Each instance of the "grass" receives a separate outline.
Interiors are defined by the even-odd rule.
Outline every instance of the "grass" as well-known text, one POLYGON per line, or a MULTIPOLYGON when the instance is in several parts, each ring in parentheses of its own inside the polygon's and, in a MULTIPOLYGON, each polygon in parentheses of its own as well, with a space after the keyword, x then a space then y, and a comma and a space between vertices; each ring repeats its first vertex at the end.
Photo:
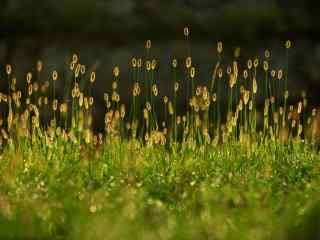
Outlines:
POLYGON ((320 156, 317 149, 320 135, 318 110, 309 108, 306 93, 302 94, 296 104, 289 105, 288 74, 291 42, 286 42, 284 50, 286 61, 284 69, 273 69, 269 50, 263 56, 243 61, 238 47, 230 66, 224 62, 222 41, 217 44, 217 62, 208 86, 197 82, 197 69, 192 63, 189 29, 185 27, 186 51, 185 65, 173 57, 171 66, 172 76, 170 92, 166 96, 161 93, 157 76, 159 64, 150 54, 152 49, 150 39, 145 44, 145 58, 133 58, 131 62, 131 104, 125 104, 122 100, 118 88, 123 81, 119 67, 113 69, 112 90, 104 94, 105 108, 105 132, 93 132, 94 118, 93 112, 94 100, 92 87, 96 80, 95 67, 87 69, 76 54, 71 59, 68 73, 53 72, 50 81, 43 81, 42 62, 37 63, 35 73, 27 73, 26 90, 18 90, 13 67, 8 64, 5 68, 9 91, 0 94, 1 117, 0 154, 0 239, 7 239, 318 239, 320 209, 319 194, 320 174, 320 156), (57 98, 56 81, 66 81, 63 98, 57 98), (186 107, 181 115, 177 108, 180 102, 186 107), (182 87, 186 87, 186 95, 181 91, 182 87))

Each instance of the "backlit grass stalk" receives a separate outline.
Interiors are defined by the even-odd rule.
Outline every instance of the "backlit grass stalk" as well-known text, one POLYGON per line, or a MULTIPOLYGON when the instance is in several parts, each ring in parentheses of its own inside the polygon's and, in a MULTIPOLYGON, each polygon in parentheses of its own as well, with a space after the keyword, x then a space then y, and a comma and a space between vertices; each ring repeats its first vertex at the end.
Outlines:
POLYGON ((179 83, 177 77, 177 60, 175 59, 173 59, 172 64, 172 82, 173 102, 174 113, 173 118, 174 118, 173 125, 173 141, 176 142, 177 140, 177 93, 179 89, 179 83))

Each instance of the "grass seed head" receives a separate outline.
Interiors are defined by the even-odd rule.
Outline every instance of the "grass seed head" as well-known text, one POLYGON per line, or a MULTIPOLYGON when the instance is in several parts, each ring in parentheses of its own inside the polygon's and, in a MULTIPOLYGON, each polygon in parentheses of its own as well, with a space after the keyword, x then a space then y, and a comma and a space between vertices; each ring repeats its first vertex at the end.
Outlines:
POLYGON ((42 72, 43 68, 43 64, 41 60, 39 60, 36 65, 36 68, 38 73, 42 72))
POLYGON ((148 49, 150 49, 152 45, 151 42, 151 40, 147 40, 145 44, 145 48, 148 49))
POLYGON ((6 69, 6 73, 7 75, 11 75, 12 71, 12 66, 10 64, 6 64, 5 69, 6 69))
POLYGON ((251 59, 250 58, 247 62, 247 68, 250 70, 252 68, 253 64, 251 59))
POLYGON ((290 49, 291 47, 291 41, 289 40, 287 40, 285 44, 286 49, 290 49))
POLYGON ((188 27, 184 27, 184 31, 183 29, 184 33, 184 36, 187 38, 189 35, 190 34, 189 29, 188 27))
POLYGON ((193 78, 195 77, 195 68, 193 67, 191 67, 190 72, 190 77, 193 78))
POLYGON ((28 84, 30 84, 32 79, 32 73, 30 72, 28 72, 26 78, 28 84))
POLYGON ((93 83, 94 83, 96 78, 96 74, 93 70, 93 72, 91 72, 90 78, 90 82, 93 83))
POLYGON ((178 63, 177 59, 173 59, 172 62, 172 66, 173 68, 177 68, 178 64, 178 63))
POLYGON ((281 68, 279 71, 278 69, 278 75, 277 76, 279 80, 281 80, 283 76, 283 72, 281 68))
POLYGON ((55 69, 52 74, 52 78, 54 82, 55 81, 58 79, 58 73, 55 69))
POLYGON ((133 68, 136 68, 137 66, 137 61, 135 57, 134 56, 131 60, 131 64, 133 68))
POLYGON ((118 76, 119 78, 120 71, 118 66, 115 66, 113 69, 113 76, 117 78, 118 76))
POLYGON ((190 68, 192 64, 192 59, 189 55, 186 59, 185 64, 186 68, 190 68))
POLYGON ((269 59, 270 57, 270 51, 269 50, 265 50, 264 55, 266 59, 269 59))

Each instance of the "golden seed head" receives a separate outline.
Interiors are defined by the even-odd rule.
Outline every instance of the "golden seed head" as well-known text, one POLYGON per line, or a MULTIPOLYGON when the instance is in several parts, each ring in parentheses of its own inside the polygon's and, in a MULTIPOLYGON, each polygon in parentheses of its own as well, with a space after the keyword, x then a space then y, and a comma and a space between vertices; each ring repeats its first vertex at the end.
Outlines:
POLYGON ((257 81, 255 77, 253 78, 253 82, 252 89, 254 94, 258 93, 257 92, 257 87, 258 89, 257 82, 257 81))
POLYGON ((189 29, 188 27, 184 27, 184 36, 187 38, 189 35, 190 34, 189 29))
POLYGON ((22 96, 22 93, 23 92, 19 91, 17 93, 17 97, 19 100, 22 96))
POLYGON ((264 61, 263 67, 266 72, 268 71, 269 67, 269 63, 266 61, 264 61))
POLYGON ((251 99, 249 102, 249 110, 252 111, 253 107, 253 103, 251 99))
POLYGON ((140 91, 141 92, 140 86, 138 82, 137 81, 134 85, 133 90, 133 96, 135 96, 135 97, 140 95, 140 91))
POLYGON ((26 78, 28 84, 30 84, 32 79, 32 73, 30 72, 28 72, 26 78))
POLYGON ((142 59, 140 57, 137 61, 137 65, 139 69, 140 68, 142 67, 142 59))
POLYGON ((133 68, 136 68, 137 64, 137 61, 135 57, 134 56, 131 60, 131 64, 133 68))
POLYGON ((238 75, 238 65, 237 61, 233 61, 233 70, 234 74, 238 75))
POLYGON ((243 109, 243 102, 241 98, 239 101, 239 106, 238 104, 239 111, 242 111, 243 109))
POLYGON ((104 98, 105 102, 108 102, 109 100, 109 94, 108 93, 104 93, 104 98))
POLYGON ((247 105, 248 102, 250 97, 250 91, 246 90, 245 90, 243 94, 243 100, 245 105, 247 105))
POLYGON ((303 126, 304 125, 300 124, 298 126, 298 133, 297 133, 299 137, 302 133, 303 131, 303 126))
POLYGON ((215 92, 212 96, 212 101, 215 102, 216 102, 217 98, 217 94, 215 92))
POLYGON ((177 82, 175 82, 174 86, 174 90, 176 93, 179 89, 179 83, 177 82))
POLYGON ((190 72, 190 77, 193 78, 195 77, 195 68, 193 67, 191 67, 190 72))
POLYGON ((53 110, 56 111, 58 106, 58 101, 59 100, 55 99, 53 101, 53 110))
POLYGON ((86 70, 86 66, 85 65, 81 65, 80 70, 80 72, 83 76, 85 74, 86 70))
POLYGON ((147 101, 146 104, 146 109, 150 112, 152 109, 150 102, 147 101))
POLYGON ((178 63, 177 60, 178 59, 174 59, 173 58, 172 63, 173 68, 177 68, 178 63))
POLYGON ((259 64, 259 61, 257 57, 254 61, 254 67, 257 68, 259 64))
POLYGON ((76 78, 78 77, 81 69, 81 65, 79 64, 77 64, 76 68, 74 73, 76 78))
POLYGON ((223 44, 220 40, 217 44, 217 51, 220 55, 222 53, 223 49, 223 44))
POLYGON ((146 62, 146 67, 147 71, 150 71, 151 69, 151 63, 148 59, 146 62))
POLYGON ((278 76, 277 76, 279 80, 281 80, 283 76, 283 71, 280 69, 278 72, 278 76))
POLYGON ((89 105, 92 106, 94 102, 94 99, 91 95, 89 98, 89 105))
POLYGON ((224 69, 220 68, 218 70, 218 77, 221 78, 223 77, 223 70, 224 69))
POLYGON ((152 87, 152 91, 155 97, 156 96, 158 95, 158 89, 156 84, 153 84, 152 87))
POLYGON ((62 103, 61 105, 60 103, 60 112, 62 113, 66 113, 67 111, 67 104, 66 103, 62 103))
POLYGON ((284 111, 283 107, 279 107, 279 114, 282 115, 283 115, 284 111))
POLYGON ((152 48, 151 47, 151 40, 147 40, 145 44, 145 48, 148 49, 152 48))
POLYGON ((180 125, 181 123, 181 116, 177 116, 176 121, 177 125, 180 125))
POLYGON ((29 84, 28 87, 28 93, 30 96, 31 94, 32 96, 33 88, 32 84, 29 84))
POLYGON ((147 133, 145 133, 145 141, 148 141, 149 139, 149 134, 147 133))
POLYGON ((276 71, 275 70, 271 70, 271 77, 274 78, 276 74, 276 71))
POLYGON ((230 75, 232 71, 231 67, 229 66, 227 66, 227 74, 230 75))
POLYGON ((72 61, 74 64, 78 62, 78 55, 77 54, 73 54, 72 59, 72 61))
POLYGON ((168 102, 168 97, 166 96, 164 96, 163 99, 164 104, 167 104, 168 102))
POLYGON ((118 77, 120 73, 119 67, 117 66, 116 65, 113 69, 113 75, 114 77, 118 77))
POLYGON ((72 98, 75 98, 76 96, 76 91, 74 87, 71 92, 72 98))
POLYGON ((186 120, 187 120, 185 115, 182 116, 182 120, 185 124, 186 120))
POLYGON ((52 74, 52 78, 54 82, 55 81, 58 79, 58 73, 55 69, 52 74))
POLYGON ((243 75, 244 79, 247 79, 248 77, 248 71, 246 70, 244 70, 243 75))
POLYGON ((84 103, 85 109, 89 109, 89 102, 87 97, 84 97, 84 103))
POLYGON ((70 65, 70 70, 73 71, 75 67, 75 63, 73 62, 71 62, 70 65))
POLYGON ((288 99, 289 95, 289 93, 287 89, 284 93, 284 98, 287 99, 288 99))
POLYGON ((252 68, 252 60, 250 58, 247 62, 247 66, 249 70, 250 69, 252 68))
POLYGON ((113 81, 112 84, 112 89, 115 90, 116 90, 118 85, 116 81, 113 81))
POLYGON ((289 111, 293 111, 294 110, 294 106, 292 105, 289 106, 289 111))
POLYGON ((291 41, 289 40, 287 40, 285 44, 286 49, 292 48, 291 47, 291 41))
POLYGON ((186 58, 186 63, 185 61, 186 68, 190 68, 192 63, 192 59, 190 56, 186 58))
POLYGON ((265 50, 264 54, 265 58, 269 59, 270 57, 270 51, 269 50, 265 50))
POLYGON ((90 82, 93 83, 94 83, 96 78, 96 74, 93 70, 93 72, 91 72, 90 78, 90 82))
POLYGON ((115 96, 115 102, 120 102, 120 96, 121 95, 117 94, 115 96))
POLYGON ((199 85, 196 89, 196 96, 198 96, 202 93, 202 89, 199 85))
POLYGON ((7 75, 11 75, 12 71, 12 66, 9 64, 8 63, 5 67, 6 69, 6 73, 7 75))
POLYGON ((36 68, 38 72, 41 72, 43 68, 43 64, 41 60, 40 59, 37 63, 36 68))
POLYGON ((275 98, 276 97, 272 96, 270 98, 270 103, 273 104, 275 103, 275 98))
POLYGON ((12 78, 12 85, 15 86, 17 82, 16 78, 14 78, 16 77, 12 78))
POLYGON ((236 83, 236 78, 235 74, 230 73, 232 74, 230 74, 229 83, 229 87, 232 88, 233 88, 236 83))
POLYGON ((34 82, 33 87, 34 92, 38 92, 39 88, 39 86, 38 82, 34 82))
POLYGON ((155 70, 155 69, 157 65, 157 62, 154 58, 151 62, 151 69, 154 70, 155 70))
POLYGON ((298 110, 297 111, 299 115, 302 111, 302 103, 303 102, 299 101, 298 106, 298 110))

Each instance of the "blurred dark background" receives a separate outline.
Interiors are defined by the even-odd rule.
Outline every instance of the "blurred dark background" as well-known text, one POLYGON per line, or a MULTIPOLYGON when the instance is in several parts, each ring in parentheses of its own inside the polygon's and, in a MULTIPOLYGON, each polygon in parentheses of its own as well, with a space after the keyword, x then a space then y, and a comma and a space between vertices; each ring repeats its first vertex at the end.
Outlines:
MULTIPOLYGON (((51 72, 56 69, 60 72, 65 71, 71 55, 77 52, 80 56, 80 61, 88 66, 97 64, 97 80, 93 91, 103 102, 103 93, 110 90, 112 78, 112 67, 116 65, 120 66, 123 93, 128 93, 130 80, 129 64, 132 56, 144 56, 144 40, 152 39, 152 50, 151 55, 160 60, 159 79, 160 97, 168 93, 170 77, 170 63, 173 56, 183 59, 186 55, 187 46, 183 34, 183 27, 187 25, 190 29, 191 49, 194 62, 198 70, 197 80, 204 83, 211 78, 211 73, 216 60, 216 42, 221 39, 224 43, 225 55, 230 57, 236 47, 241 47, 241 53, 244 59, 262 56, 265 49, 270 49, 272 58, 271 68, 279 68, 285 64, 284 42, 288 39, 292 40, 294 48, 290 50, 290 87, 292 96, 298 96, 302 89, 306 90, 313 104, 319 104, 320 100, 317 96, 320 85, 320 17, 315 1, 307 0, 294 7, 293 1, 257 0, 163 0, 159 1, 151 0, 66 0, 62 1, 52 0, 0 0, 0 65, 3 70, 6 63, 11 63, 14 67, 14 73, 17 77, 18 82, 24 82, 26 72, 34 69, 38 58, 44 62, 45 78, 49 78, 51 72)), ((1 88, 4 89, 4 70, 1 74, 1 88)))

